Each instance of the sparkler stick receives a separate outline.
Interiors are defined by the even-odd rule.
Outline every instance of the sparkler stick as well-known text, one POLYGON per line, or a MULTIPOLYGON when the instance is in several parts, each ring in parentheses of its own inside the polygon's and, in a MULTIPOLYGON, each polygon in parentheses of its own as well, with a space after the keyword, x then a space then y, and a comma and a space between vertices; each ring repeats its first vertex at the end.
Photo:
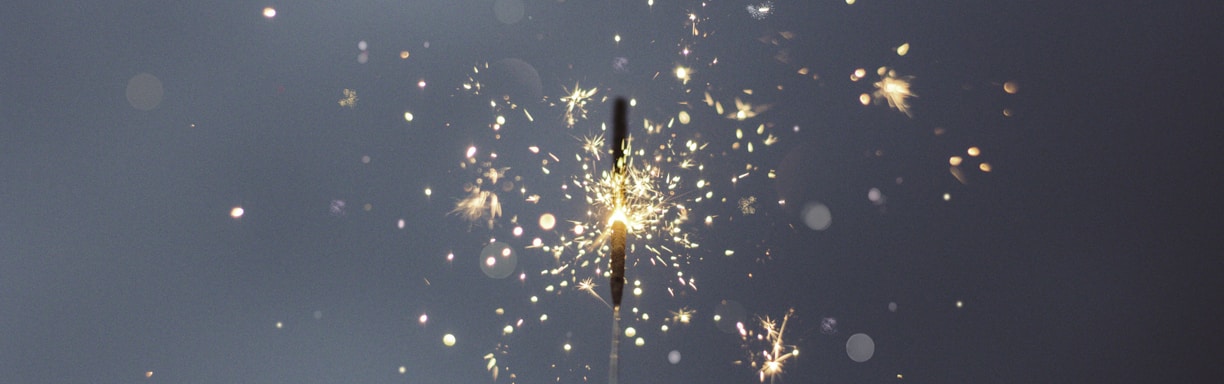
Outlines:
POLYGON ((619 338, 620 329, 619 324, 620 317, 619 312, 622 300, 625 281, 625 260, 627 228, 622 215, 625 197, 624 183, 626 163, 625 154, 628 126, 627 119, 628 109, 627 102, 622 98, 618 98, 615 102, 613 124, 613 176, 617 181, 618 185, 614 201, 614 217, 612 225, 610 269, 611 275, 610 282, 613 304, 612 334, 609 373, 609 384, 617 384, 618 380, 619 338))

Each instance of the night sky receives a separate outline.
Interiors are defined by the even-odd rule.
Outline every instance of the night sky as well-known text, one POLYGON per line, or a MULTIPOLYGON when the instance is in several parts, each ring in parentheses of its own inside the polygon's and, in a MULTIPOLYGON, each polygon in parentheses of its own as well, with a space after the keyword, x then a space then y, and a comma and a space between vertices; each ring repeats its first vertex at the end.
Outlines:
POLYGON ((788 1, 463 0, 319 2, 23 2, 0 14, 0 383, 607 383, 610 316, 605 243, 598 237, 611 215, 594 193, 610 166, 608 143, 587 152, 583 140, 604 137, 615 97, 631 99, 632 160, 657 216, 633 230, 627 279, 643 293, 626 292, 620 340, 620 383, 758 383, 764 360, 781 359, 783 372, 764 381, 806 383, 1208 382, 1218 380, 1223 333, 1220 178, 1224 85, 1221 74, 1224 6, 1213 2, 788 1), (788 321, 775 354, 761 320, 788 321), (490 266, 483 250, 510 252, 490 266), (591 293, 577 288, 588 277, 596 285, 591 293))

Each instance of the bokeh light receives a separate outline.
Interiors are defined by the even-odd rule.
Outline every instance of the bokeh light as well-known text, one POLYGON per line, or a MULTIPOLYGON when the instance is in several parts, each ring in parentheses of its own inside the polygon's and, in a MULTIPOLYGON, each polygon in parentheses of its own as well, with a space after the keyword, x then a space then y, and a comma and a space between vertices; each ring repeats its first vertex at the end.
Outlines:
POLYGON ((862 333, 856 333, 849 338, 846 343, 846 351, 851 360, 861 363, 869 360, 873 357, 875 350, 875 344, 871 337, 862 333))
POLYGON ((128 82, 126 90, 126 99, 133 108, 144 111, 149 111, 155 109, 161 104, 164 94, 164 90, 161 80, 155 76, 147 73, 140 73, 131 78, 128 82))

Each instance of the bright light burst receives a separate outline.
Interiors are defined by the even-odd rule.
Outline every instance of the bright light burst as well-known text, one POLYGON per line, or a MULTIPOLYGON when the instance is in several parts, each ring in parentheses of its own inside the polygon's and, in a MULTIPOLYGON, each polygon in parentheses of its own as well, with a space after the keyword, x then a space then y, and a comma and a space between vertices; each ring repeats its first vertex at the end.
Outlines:
POLYGON ((898 76, 894 70, 882 67, 878 71, 882 79, 873 84, 876 90, 873 94, 876 102, 885 101, 892 108, 904 113, 909 117, 913 116, 907 99, 918 96, 910 91, 910 82, 914 76, 898 76))
POLYGON ((586 120, 587 116, 587 112, 586 105, 599 90, 596 88, 584 89, 576 82, 573 90, 563 87, 567 94, 559 99, 564 103, 565 107, 564 119, 568 127, 573 127, 578 119, 586 120))
POLYGON ((794 313, 793 307, 785 313, 780 322, 767 316, 759 319, 759 330, 748 330, 743 323, 736 324, 744 345, 750 352, 749 365, 757 370, 760 381, 764 383, 767 377, 771 382, 783 373, 787 361, 799 355, 799 350, 793 345, 788 345, 784 338, 787 323, 794 313), (764 344, 764 348, 759 347, 764 344))

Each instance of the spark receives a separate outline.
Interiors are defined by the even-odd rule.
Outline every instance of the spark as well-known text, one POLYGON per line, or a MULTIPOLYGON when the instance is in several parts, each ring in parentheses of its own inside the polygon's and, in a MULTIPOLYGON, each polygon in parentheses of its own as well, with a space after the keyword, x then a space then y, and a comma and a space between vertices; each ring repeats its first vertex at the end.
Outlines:
POLYGON ((742 324, 737 324, 742 339, 746 345, 763 341, 766 345, 765 349, 752 353, 751 360, 751 366, 757 369, 761 383, 768 377, 771 382, 783 373, 787 360, 798 357, 799 351, 795 346, 786 344, 784 337, 787 323, 794 313, 793 307, 784 314, 780 322, 767 316, 759 319, 760 331, 747 330, 742 324))
POLYGON ((561 101, 565 103, 565 109, 564 118, 568 127, 572 127, 578 119, 587 119, 587 114, 586 105, 598 91, 598 88, 582 89, 579 83, 576 83, 573 90, 563 87, 567 95, 560 98, 561 101))
POLYGON ((668 311, 671 315, 671 320, 673 323, 684 324, 688 324, 695 315, 697 310, 693 310, 686 307, 682 307, 675 311, 668 311))
POLYGON ((576 286, 576 289, 587 292, 591 295, 610 308, 611 308, 611 305, 594 291, 598 284, 593 283, 593 278, 589 277, 579 282, 576 286))
POLYGON ((343 107, 347 107, 351 108, 355 107, 355 104, 358 100, 356 91, 351 89, 343 89, 342 94, 343 92, 344 97, 338 101, 338 104, 343 107))
POLYGON ((738 204, 739 208, 744 215, 750 215, 755 213, 756 209, 755 207, 756 199, 754 196, 749 196, 740 199, 738 204))
POLYGON ((754 5, 749 5, 746 7, 748 12, 754 19, 758 20, 762 20, 771 15, 775 8, 772 1, 767 1, 762 3, 754 5))
POLYGON ((876 89, 873 95, 876 102, 885 101, 890 107, 899 111, 912 118, 912 113, 907 99, 918 96, 910 91, 910 82, 914 76, 898 76, 894 70, 884 68, 880 68, 881 80, 873 84, 876 89))

